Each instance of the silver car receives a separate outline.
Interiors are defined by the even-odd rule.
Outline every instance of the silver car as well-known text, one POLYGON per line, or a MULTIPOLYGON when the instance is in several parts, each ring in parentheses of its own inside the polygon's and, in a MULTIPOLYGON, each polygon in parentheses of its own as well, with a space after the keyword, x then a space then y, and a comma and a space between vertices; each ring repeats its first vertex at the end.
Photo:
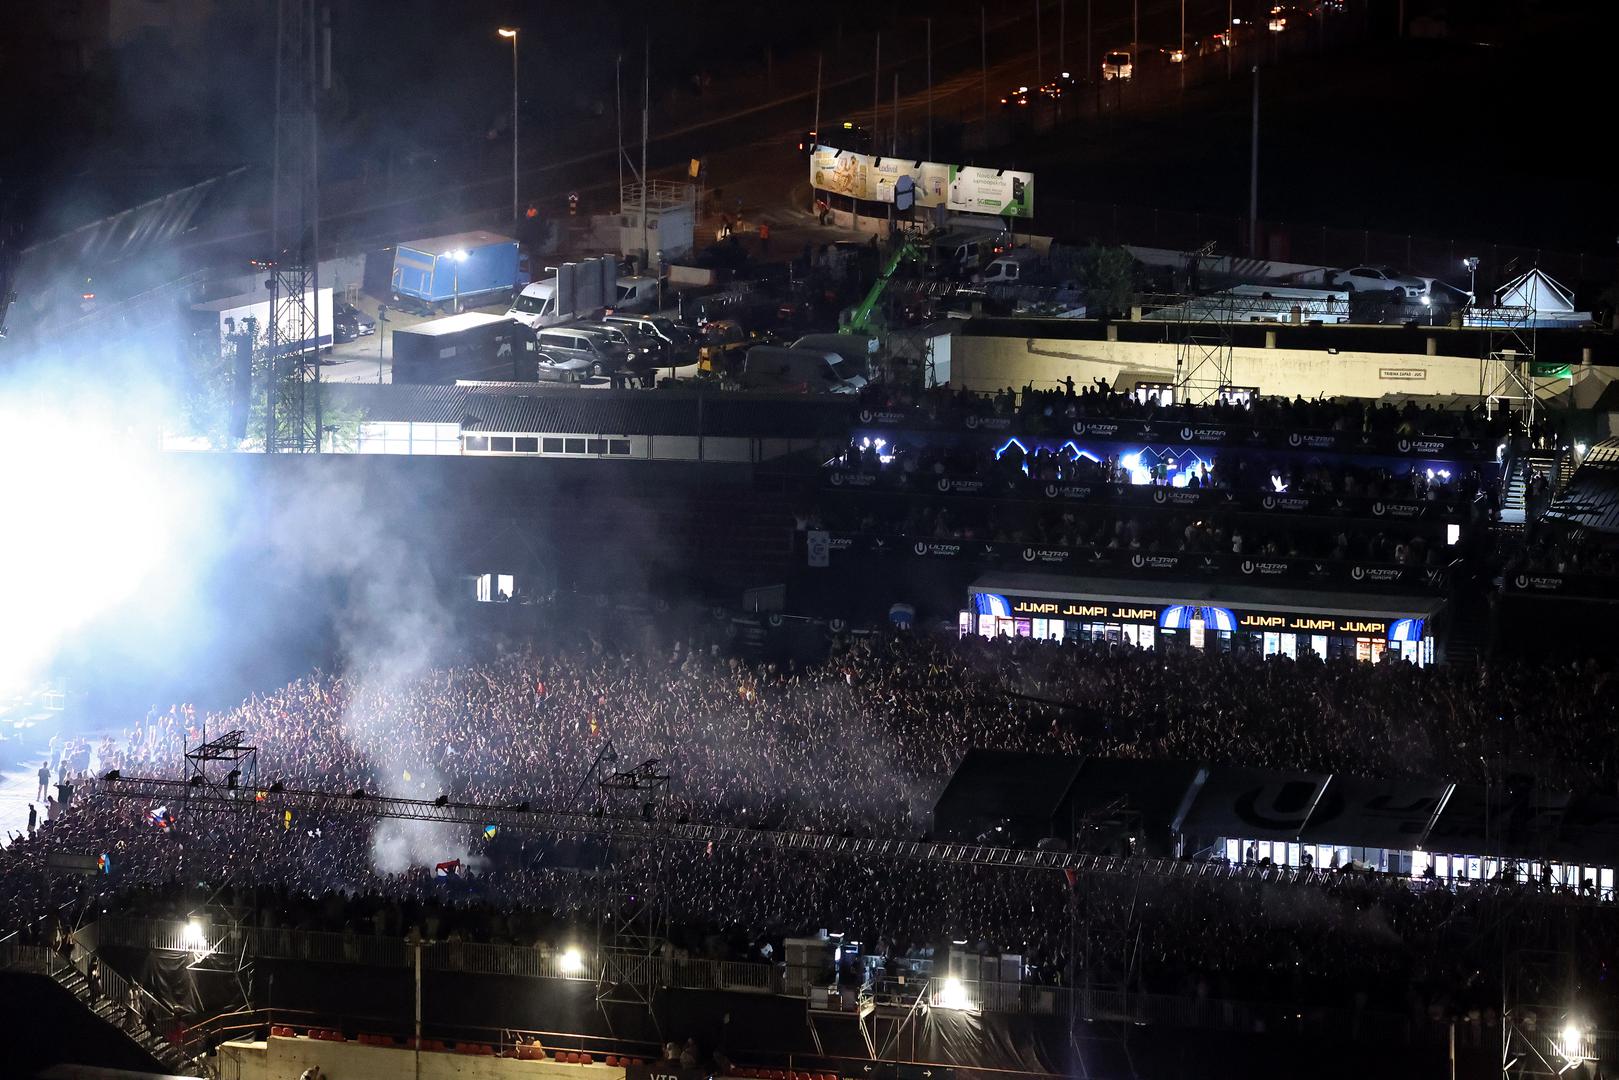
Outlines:
POLYGON ((1413 300, 1428 294, 1428 285, 1423 279, 1415 276, 1396 272, 1384 266, 1365 265, 1357 267, 1332 275, 1330 279, 1331 286, 1351 291, 1390 292, 1398 297, 1413 300))

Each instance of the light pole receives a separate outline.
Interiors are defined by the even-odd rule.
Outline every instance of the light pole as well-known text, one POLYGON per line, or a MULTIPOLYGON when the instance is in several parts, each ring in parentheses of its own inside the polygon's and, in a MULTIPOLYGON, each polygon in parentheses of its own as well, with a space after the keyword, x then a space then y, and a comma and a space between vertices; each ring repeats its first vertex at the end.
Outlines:
POLYGON ((1476 257, 1470 256, 1462 259, 1462 264, 1468 271, 1470 276, 1469 297, 1469 306, 1476 306, 1476 271, 1480 260, 1476 257))
POLYGON ((510 39, 512 48, 512 211, 514 223, 519 221, 518 174, 518 160, 519 142, 518 119, 519 95, 517 46, 518 42, 518 28, 501 27, 497 31, 500 37, 510 39))
POLYGON ((468 255, 464 249, 454 249, 456 250, 443 252, 441 257, 449 259, 452 265, 452 289, 453 295, 452 314, 460 314, 458 278, 459 265, 467 261, 468 255))

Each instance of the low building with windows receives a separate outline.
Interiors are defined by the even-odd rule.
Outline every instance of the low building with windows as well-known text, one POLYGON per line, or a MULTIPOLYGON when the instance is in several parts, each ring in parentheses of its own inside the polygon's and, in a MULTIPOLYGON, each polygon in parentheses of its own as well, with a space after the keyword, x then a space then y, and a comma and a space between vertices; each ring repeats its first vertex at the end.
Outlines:
POLYGON ((1105 642, 1142 648, 1181 648, 1252 652, 1266 656, 1345 658, 1374 663, 1397 658, 1425 667, 1435 661, 1435 627, 1442 620, 1445 602, 1442 597, 1274 588, 1223 582, 1198 583, 1086 578, 1019 573, 991 573, 977 579, 968 589, 967 602, 958 617, 958 631, 963 635, 1031 637, 1055 641, 1105 642))

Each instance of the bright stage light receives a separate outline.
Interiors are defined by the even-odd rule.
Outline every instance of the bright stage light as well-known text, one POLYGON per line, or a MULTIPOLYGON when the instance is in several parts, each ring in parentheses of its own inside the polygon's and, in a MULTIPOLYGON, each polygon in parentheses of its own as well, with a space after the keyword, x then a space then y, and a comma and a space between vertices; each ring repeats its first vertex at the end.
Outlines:
POLYGON ((970 1010, 973 1006, 967 995, 966 988, 959 978, 952 976, 946 978, 934 996, 933 1005, 938 1008, 957 1010, 970 1010))
POLYGON ((157 447, 125 430, 121 419, 89 410, 52 409, 25 396, 0 408, 0 503, 8 522, 0 534, 0 693, 23 689, 36 679, 70 635, 136 594, 165 560, 182 525, 179 497, 159 475, 157 447))
POLYGON ((564 951, 560 958, 559 967, 564 975, 574 975, 580 973, 583 969, 583 958, 578 948, 570 947, 564 951))
POLYGON ((188 920, 184 926, 182 935, 183 943, 188 950, 195 952, 203 951, 206 946, 206 939, 203 926, 197 919, 193 918, 188 920))

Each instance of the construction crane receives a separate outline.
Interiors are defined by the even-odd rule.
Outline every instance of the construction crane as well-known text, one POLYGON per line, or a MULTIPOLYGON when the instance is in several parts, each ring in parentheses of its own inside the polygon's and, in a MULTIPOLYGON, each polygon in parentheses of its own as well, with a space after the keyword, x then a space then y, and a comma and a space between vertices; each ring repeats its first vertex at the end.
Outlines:
POLYGON ((846 314, 839 332, 850 334, 875 334, 872 317, 878 303, 900 265, 909 259, 922 260, 926 252, 925 243, 920 243, 907 234, 891 256, 863 301, 846 314))

